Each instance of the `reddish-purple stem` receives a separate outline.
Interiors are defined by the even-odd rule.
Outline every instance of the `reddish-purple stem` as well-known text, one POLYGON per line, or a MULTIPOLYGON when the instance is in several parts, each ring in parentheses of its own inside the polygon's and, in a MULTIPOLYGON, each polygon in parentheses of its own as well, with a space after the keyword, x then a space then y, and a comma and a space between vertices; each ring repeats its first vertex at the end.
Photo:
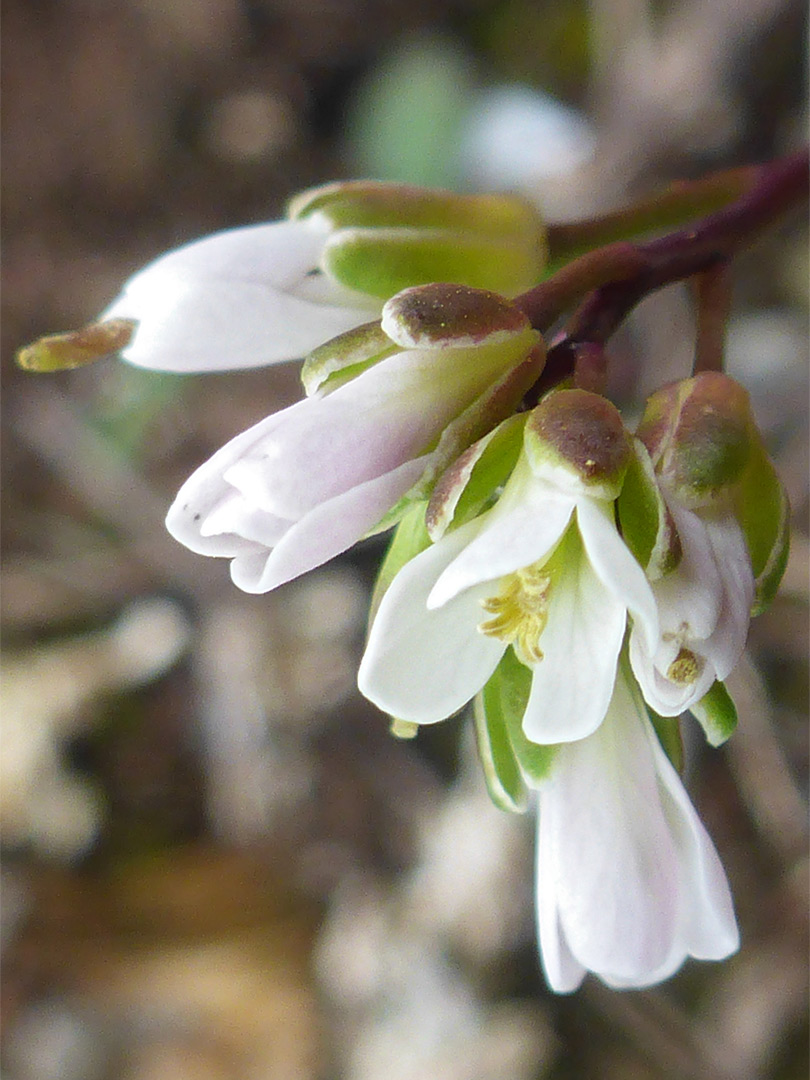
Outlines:
POLYGON ((582 343, 604 344, 640 300, 661 287, 694 276, 726 260, 755 239, 759 232, 807 197, 810 180, 807 149, 784 159, 759 167, 756 183, 735 202, 685 229, 681 229, 648 243, 619 242, 591 252, 568 264, 548 280, 515 300, 528 316, 535 328, 545 332, 569 305, 588 293, 568 324, 563 337, 550 348, 544 373, 529 395, 535 401, 541 393, 572 373, 582 343))

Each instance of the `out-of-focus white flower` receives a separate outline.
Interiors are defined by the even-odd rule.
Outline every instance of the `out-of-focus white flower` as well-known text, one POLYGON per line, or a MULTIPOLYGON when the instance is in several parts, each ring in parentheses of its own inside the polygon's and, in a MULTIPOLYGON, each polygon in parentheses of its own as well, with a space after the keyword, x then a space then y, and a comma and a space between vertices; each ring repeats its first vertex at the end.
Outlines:
POLYGON ((525 736, 534 743, 552 744, 585 738, 601 724, 610 702, 629 609, 637 630, 650 645, 659 637, 655 604, 643 571, 620 537, 615 524, 614 505, 629 458, 629 442, 618 413, 605 399, 581 390, 563 390, 547 396, 526 421, 521 454, 495 506, 440 539, 405 565, 384 594, 358 674, 361 693, 399 720, 417 724, 437 722, 457 711, 483 687, 510 646, 533 676, 522 723, 525 736))
POLYGON ((654 985, 671 975, 689 957, 719 960, 738 949, 739 939, 729 888, 721 864, 677 774, 659 744, 636 686, 621 664, 605 722, 591 737, 559 747, 547 779, 539 785, 536 902, 542 963, 551 989, 565 993, 577 988, 588 970, 614 988, 638 988, 654 985))
POLYGON ((128 319, 138 323, 133 336, 121 352, 122 358, 140 367, 172 372, 202 372, 254 367, 301 357, 324 341, 368 320, 380 309, 379 301, 347 289, 318 271, 319 261, 330 232, 325 222, 314 221, 282 221, 219 232, 165 254, 131 277, 114 303, 102 315, 100 320, 128 319))
POLYGON ((324 342, 377 316, 385 300, 407 287, 432 282, 454 282, 513 296, 537 283, 546 256, 544 226, 529 204, 515 196, 469 195, 376 182, 362 181, 326 185, 298 195, 289 206, 289 220, 222 231, 163 255, 129 279, 120 297, 101 315, 101 322, 129 320, 136 324, 129 341, 119 350, 123 358, 140 367, 179 372, 214 371, 253 367, 302 357, 324 342))
POLYGON ((397 506, 410 493, 422 495, 421 488, 472 442, 511 413, 542 368, 544 353, 540 337, 520 310, 494 294, 457 286, 435 285, 404 290, 385 305, 381 324, 365 326, 318 350, 305 365, 303 379, 313 396, 265 419, 224 446, 183 485, 167 517, 167 527, 174 537, 199 554, 230 558, 233 581, 247 592, 266 592, 341 553, 365 535, 397 521, 397 506))

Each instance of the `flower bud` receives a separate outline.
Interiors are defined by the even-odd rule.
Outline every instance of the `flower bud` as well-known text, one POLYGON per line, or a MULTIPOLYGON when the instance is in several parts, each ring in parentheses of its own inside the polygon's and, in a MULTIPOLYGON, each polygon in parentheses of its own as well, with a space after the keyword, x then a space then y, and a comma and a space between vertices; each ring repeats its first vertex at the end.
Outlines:
POLYGON ((708 506, 738 481, 749 458, 754 427, 748 396, 745 390, 725 375, 715 372, 704 372, 692 378, 668 385, 650 397, 637 434, 649 451, 656 472, 664 485, 683 506, 692 509, 708 506))
POLYGON ((545 228, 535 210, 524 200, 510 195, 460 195, 447 191, 369 181, 328 184, 303 193, 290 202, 287 215, 294 221, 305 221, 325 227, 329 234, 322 255, 322 269, 331 279, 356 292, 383 300, 407 287, 433 281, 457 282, 513 296, 536 283, 546 260, 545 228))
POLYGON ((554 392, 545 397, 530 415, 525 432, 525 446, 532 469, 537 475, 544 475, 550 472, 568 474, 567 486, 597 498, 612 500, 618 496, 631 456, 631 444, 620 415, 611 403, 597 394, 577 389, 567 389, 554 392))

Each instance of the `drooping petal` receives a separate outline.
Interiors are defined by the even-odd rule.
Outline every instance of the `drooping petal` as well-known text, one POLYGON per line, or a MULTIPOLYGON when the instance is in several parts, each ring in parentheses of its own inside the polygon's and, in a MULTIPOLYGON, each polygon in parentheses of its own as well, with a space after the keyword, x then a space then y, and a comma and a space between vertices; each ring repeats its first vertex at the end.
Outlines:
POLYGON ((573 509, 573 500, 532 477, 525 461, 521 459, 494 508, 480 518, 481 531, 448 567, 438 580, 428 600, 430 608, 438 607, 468 588, 484 581, 498 578, 534 563, 551 552, 565 531, 573 509))
POLYGON ((727 881, 714 849, 676 773, 657 740, 637 689, 621 667, 608 716, 593 737, 560 748, 551 777, 539 790, 537 910, 543 960, 552 988, 566 990, 574 984, 577 963, 596 974, 608 985, 619 988, 650 987, 673 973, 689 955, 702 959, 721 959, 738 948, 738 935, 727 881))
POLYGON ((682 920, 679 928, 680 946, 684 953, 698 959, 721 960, 739 949, 739 932, 735 918, 732 899, 726 876, 710 837, 700 820, 678 774, 665 754, 652 729, 647 722, 647 735, 652 749, 664 809, 678 848, 684 885, 682 893, 684 899, 682 920))
POLYGON ((358 684, 362 694, 387 713, 414 723, 433 723, 454 714, 474 696, 492 674, 505 648, 504 643, 476 631, 482 618, 481 599, 492 589, 491 582, 482 587, 470 589, 438 609, 427 610, 427 598, 437 578, 477 532, 480 522, 474 521, 445 536, 440 544, 432 545, 404 566, 384 595, 373 624, 358 676, 358 684))
POLYGON ((161 256, 130 279, 121 295, 101 317, 137 319, 139 328, 121 356, 137 366, 173 372, 214 371, 253 367, 300 357, 324 341, 368 320, 380 307, 329 282, 327 290, 319 280, 319 296, 313 298, 309 275, 317 268, 327 232, 302 222, 280 222, 223 231, 161 256))
POLYGON ((640 986, 670 957, 677 925, 681 886, 677 850, 661 806, 653 757, 633 700, 623 677, 618 678, 608 717, 591 737, 562 747, 550 779, 540 791, 539 811, 542 822, 539 837, 538 865, 550 869, 561 928, 572 956, 589 971, 640 986))
POLYGON ((659 624, 655 598, 645 574, 618 533, 615 524, 612 505, 598 500, 580 499, 577 503, 577 521, 588 558, 597 577, 630 612, 635 626, 652 648, 658 640, 659 624))
POLYGON ((548 829, 554 826, 553 818, 541 813, 538 817, 538 824, 536 848, 535 906, 541 961, 548 985, 555 993, 570 993, 578 989, 586 973, 586 969, 572 954, 562 929, 557 901, 556 866, 552 858, 557 848, 553 838, 548 835, 548 829))
POLYGON ((260 562, 250 554, 235 557, 231 565, 231 575, 235 584, 246 592, 257 593, 267 592, 320 565, 346 550, 363 537, 418 479, 425 467, 424 458, 405 463, 395 470, 356 486, 320 504, 297 521, 289 524, 272 549, 264 551, 264 559, 260 562))
POLYGON ((626 607, 596 576, 585 553, 577 529, 570 528, 547 565, 551 580, 548 596, 547 622, 539 641, 544 658, 533 665, 532 687, 522 727, 528 739, 539 744, 561 743, 585 738, 593 733, 604 718, 613 694, 617 660, 622 643, 626 621, 626 607))

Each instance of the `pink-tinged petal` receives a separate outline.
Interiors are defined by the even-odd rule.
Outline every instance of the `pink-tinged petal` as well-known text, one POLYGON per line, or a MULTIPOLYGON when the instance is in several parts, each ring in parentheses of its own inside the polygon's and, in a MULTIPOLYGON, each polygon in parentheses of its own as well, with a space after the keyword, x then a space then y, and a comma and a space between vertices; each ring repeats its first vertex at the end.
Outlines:
POLYGON ((267 592, 320 565, 346 550, 363 537, 421 476, 426 464, 425 458, 405 463, 397 469, 351 489, 319 505, 298 521, 290 525, 261 564, 250 552, 246 558, 236 557, 231 564, 231 575, 235 584, 246 592, 255 593, 267 592))
POLYGON ((655 597, 644 572, 618 533, 615 525, 613 504, 590 499, 580 499, 577 503, 577 521, 586 552, 594 571, 605 586, 630 611, 635 626, 652 649, 658 643, 659 623, 655 597))
POLYGON ((138 321, 137 333, 121 355, 136 366, 175 372, 214 371, 253 367, 301 357, 326 340, 368 320, 381 307, 349 294, 330 282, 326 291, 320 282, 320 303, 306 294, 312 292, 309 275, 317 268, 326 235, 300 222, 279 222, 225 231, 165 254, 131 278, 120 297, 106 310, 102 318, 130 318, 138 321))
POLYGON ((391 355, 325 397, 310 397, 277 414, 277 422, 266 438, 256 442, 227 473, 226 479, 262 508, 283 517, 298 518, 320 503, 358 484, 396 468, 405 461, 420 456, 434 444, 444 428, 491 384, 492 373, 486 362, 481 364, 472 350, 408 351, 391 355))
POLYGON ((562 743, 582 739, 592 734, 603 721, 613 694, 617 660, 623 639, 626 621, 625 607, 594 573, 575 530, 570 530, 547 566, 553 576, 548 595, 548 620, 539 641, 544 657, 534 665, 531 690, 523 722, 523 730, 530 741, 542 744, 562 743))
POLYGON ((548 836, 549 822, 546 815, 540 814, 538 820, 536 853, 535 906, 541 961, 548 985, 555 993, 570 993, 578 989, 586 973, 585 967, 576 960, 569 948, 560 924, 559 912, 556 900, 556 866, 552 855, 556 847, 553 837, 548 836))
MULTIPOLYGON (((236 530, 227 529, 219 509, 234 498, 234 488, 224 480, 224 474, 231 465, 257 441, 261 440, 277 421, 278 414, 266 418, 232 439, 194 472, 180 489, 167 515, 166 526, 172 536, 191 550, 203 555, 228 556, 250 549, 248 543, 239 537, 236 530), (216 524, 214 529, 206 525, 212 517, 216 524)), ((265 519, 269 531, 263 543, 275 543, 277 515, 265 519)))
POLYGON ((494 508, 480 518, 482 526, 478 535, 447 568, 438 580, 428 599, 430 608, 440 607, 469 587, 498 578, 530 565, 551 553, 565 531, 573 509, 573 500, 532 477, 525 460, 521 458, 494 508))
POLYGON ((706 643, 706 653, 711 659, 717 678, 723 680, 730 674, 739 660, 745 646, 749 626, 755 586, 751 563, 743 533, 735 518, 728 514, 714 519, 707 515, 705 525, 723 587, 722 603, 717 626, 706 643))
POLYGON ((373 624, 358 676, 359 690, 382 710, 402 720, 420 724, 437 722, 455 713, 466 704, 485 683, 496 667, 504 650, 504 643, 476 631, 482 619, 481 601, 487 588, 471 589, 438 610, 429 611, 426 605, 427 597, 438 576, 478 530, 479 523, 474 521, 449 534, 406 564, 393 581, 384 595, 373 624))
POLYGON ((634 700, 623 677, 619 677, 607 720, 588 738, 562 747, 547 785, 540 789, 541 834, 545 843, 542 866, 553 866, 560 923, 570 951, 578 962, 601 976, 620 979, 639 987, 669 958, 676 932, 681 885, 677 850, 661 805, 653 756, 634 700))

